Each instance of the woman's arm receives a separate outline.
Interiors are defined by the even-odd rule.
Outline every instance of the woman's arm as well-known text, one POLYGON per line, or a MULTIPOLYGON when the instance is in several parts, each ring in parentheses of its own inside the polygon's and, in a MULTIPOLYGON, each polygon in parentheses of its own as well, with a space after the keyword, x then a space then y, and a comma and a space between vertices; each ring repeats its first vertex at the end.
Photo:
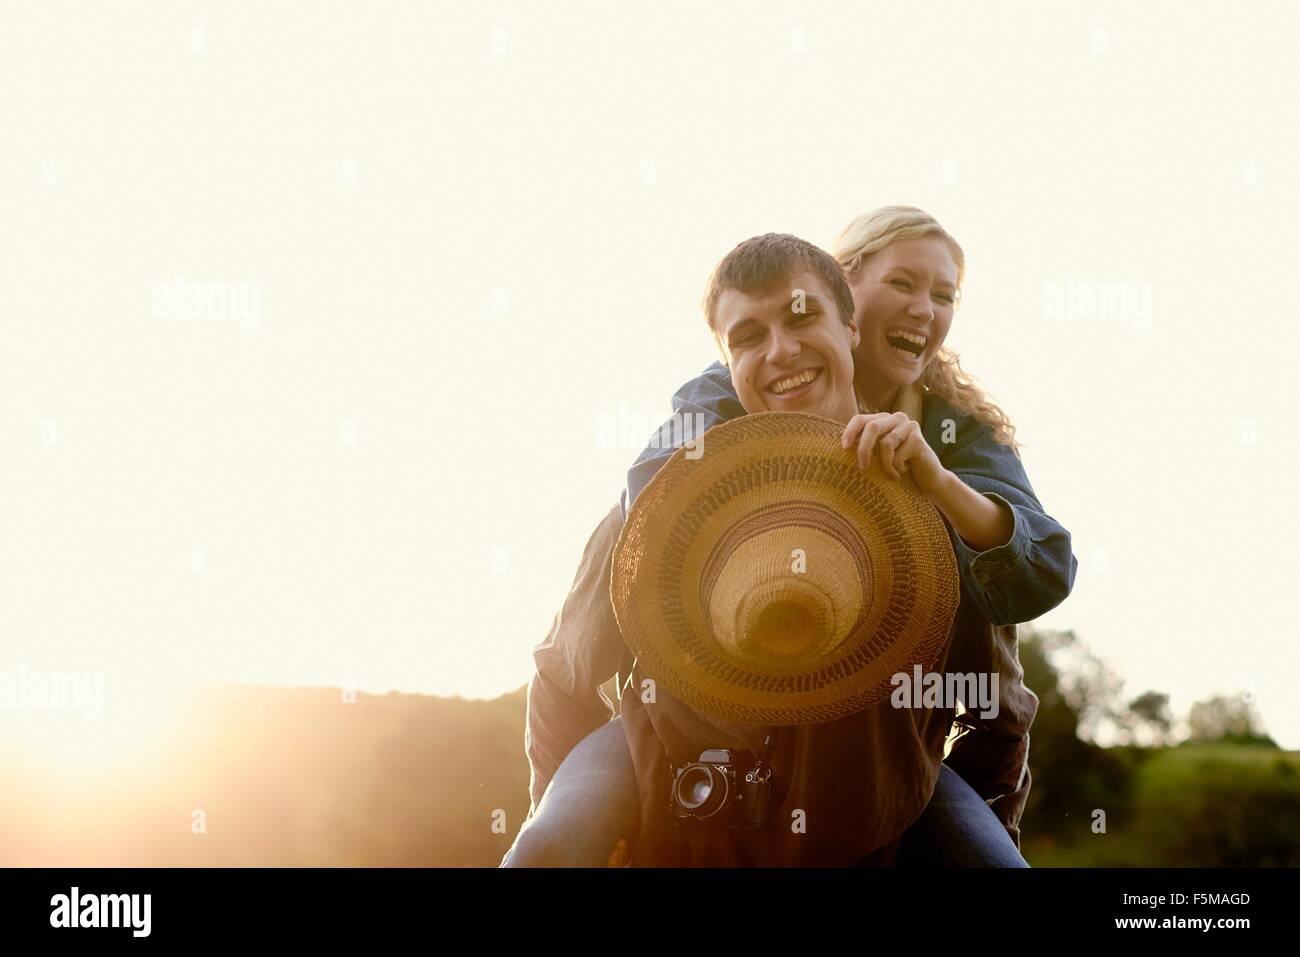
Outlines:
MULTIPOLYGON (((957 410, 938 396, 930 398, 921 427, 924 439, 951 477, 932 499, 948 521, 962 581, 991 623, 998 625, 1030 621, 1060 604, 1071 592, 1077 568, 1068 531, 1042 509, 1019 458, 1011 448, 995 441, 990 427, 957 410)), ((674 414, 700 416, 691 423, 706 428, 744 414, 726 366, 716 361, 697 377, 681 387, 673 397, 674 414)), ((629 471, 624 512, 676 449, 663 442, 644 450, 629 471)), ((670 422, 660 429, 660 435, 674 434, 670 422)))
POLYGON ((953 530, 966 545, 978 552, 991 550, 1009 544, 1015 527, 1014 513, 1006 501, 985 496, 966 485, 955 473, 948 471, 939 487, 930 499, 949 522, 953 530))
POLYGON ((1045 511, 1033 491, 1020 459, 1011 448, 994 440, 991 427, 960 413, 942 400, 934 402, 923 424, 924 437, 944 466, 966 488, 948 492, 957 521, 940 506, 951 525, 953 543, 963 583, 994 626, 1030 621, 1060 604, 1071 592, 1077 568, 1069 532, 1045 511), (988 505, 974 505, 975 496, 986 499, 988 505), (994 521, 992 509, 996 509, 1000 517, 994 521))

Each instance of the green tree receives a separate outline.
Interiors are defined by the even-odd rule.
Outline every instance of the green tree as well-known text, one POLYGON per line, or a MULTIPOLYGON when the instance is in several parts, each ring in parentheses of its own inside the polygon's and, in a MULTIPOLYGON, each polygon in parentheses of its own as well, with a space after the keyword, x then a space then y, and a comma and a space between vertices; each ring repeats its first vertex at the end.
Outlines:
POLYGON ((1127 708, 1128 712, 1125 727, 1129 740, 1133 741, 1144 731, 1147 738, 1156 746, 1163 746, 1168 740, 1173 724, 1173 720, 1169 705, 1169 694, 1149 690, 1130 701, 1127 708))

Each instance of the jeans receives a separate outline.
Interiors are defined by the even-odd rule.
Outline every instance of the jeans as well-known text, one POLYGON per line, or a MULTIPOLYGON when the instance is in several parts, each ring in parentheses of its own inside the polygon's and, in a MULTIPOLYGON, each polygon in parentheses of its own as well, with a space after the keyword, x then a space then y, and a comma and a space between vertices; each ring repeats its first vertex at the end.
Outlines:
MULTIPOLYGON (((581 741, 559 766, 532 818, 525 823, 501 863, 500 867, 604 867, 620 836, 633 846, 641 814, 634 768, 620 719, 616 717, 581 741)), ((934 794, 922 815, 902 837, 897 854, 896 867, 1029 867, 993 811, 955 771, 943 764, 934 794)))

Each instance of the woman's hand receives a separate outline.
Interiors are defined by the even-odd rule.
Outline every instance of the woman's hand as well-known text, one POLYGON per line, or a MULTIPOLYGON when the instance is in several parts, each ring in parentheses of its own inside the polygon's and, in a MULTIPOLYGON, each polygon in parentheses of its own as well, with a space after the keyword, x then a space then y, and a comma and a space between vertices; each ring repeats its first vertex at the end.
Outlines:
POLYGON ((905 473, 910 474, 916 486, 949 522, 968 547, 982 551, 1008 544, 1014 532, 1015 518, 1010 509, 969 487, 941 464, 937 455, 924 440, 919 424, 903 413, 858 414, 849 421, 842 436, 842 444, 845 449, 856 447, 859 464, 864 471, 869 468, 873 449, 879 452, 882 470, 888 477, 898 479, 905 473))
POLYGON ((848 449, 856 447, 859 466, 865 471, 870 467, 872 452, 878 451, 883 472, 890 478, 899 479, 906 473, 910 475, 917 488, 929 497, 936 495, 942 487, 947 474, 937 455, 925 441, 919 424, 902 412, 857 414, 848 422, 842 437, 842 447, 848 449))

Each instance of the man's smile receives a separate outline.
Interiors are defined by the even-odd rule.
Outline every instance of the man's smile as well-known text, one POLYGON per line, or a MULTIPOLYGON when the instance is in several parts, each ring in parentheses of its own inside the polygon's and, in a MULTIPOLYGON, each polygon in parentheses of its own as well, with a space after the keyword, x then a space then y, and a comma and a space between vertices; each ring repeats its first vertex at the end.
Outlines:
POLYGON ((789 400, 802 396, 810 390, 813 384, 820 376, 822 372, 822 368, 807 368, 796 372, 783 374, 772 381, 765 388, 766 393, 783 400, 789 400))

